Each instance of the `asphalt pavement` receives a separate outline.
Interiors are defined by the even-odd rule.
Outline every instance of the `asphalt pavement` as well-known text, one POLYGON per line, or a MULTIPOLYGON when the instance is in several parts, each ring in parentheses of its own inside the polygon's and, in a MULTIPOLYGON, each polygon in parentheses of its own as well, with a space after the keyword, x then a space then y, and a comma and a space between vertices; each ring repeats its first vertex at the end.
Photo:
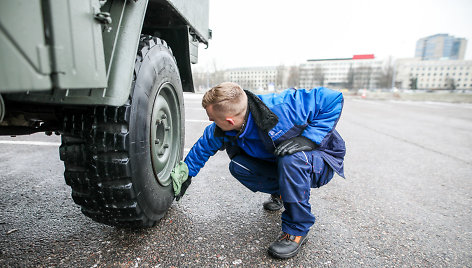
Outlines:
MULTIPOLYGON (((218 152, 194 179, 186 195, 180 202, 174 202, 167 214, 155 227, 142 230, 119 229, 96 223, 81 214, 80 209, 70 198, 70 189, 63 180, 64 167, 59 158, 60 137, 41 134, 13 137, 0 137, 0 267, 17 266, 110 267, 328 267, 472 267, 472 180, 472 105, 428 102, 378 101, 348 98, 337 128, 347 143, 345 166, 346 180, 336 176, 329 184, 311 192, 312 210, 317 219, 301 252, 294 258, 287 260, 276 260, 267 255, 267 247, 280 233, 280 212, 267 212, 261 207, 268 195, 250 192, 229 174, 228 167, 229 159, 224 152, 218 152)), ((186 153, 209 123, 200 103, 201 94, 185 94, 186 110, 186 153)))

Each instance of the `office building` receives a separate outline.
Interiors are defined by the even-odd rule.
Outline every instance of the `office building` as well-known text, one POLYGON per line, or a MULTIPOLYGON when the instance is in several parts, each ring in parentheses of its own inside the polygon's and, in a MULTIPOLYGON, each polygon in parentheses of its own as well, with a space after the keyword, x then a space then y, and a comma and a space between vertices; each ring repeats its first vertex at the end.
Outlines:
POLYGON ((424 60, 437 60, 441 59, 460 60, 464 59, 467 44, 467 40, 463 38, 457 38, 453 36, 446 34, 438 34, 419 39, 416 44, 415 57, 424 60))
POLYGON ((397 59, 395 66, 395 84, 397 88, 404 89, 425 89, 429 90, 452 89, 457 89, 468 90, 472 89, 472 60, 422 60, 418 58, 408 58, 406 59, 397 59))
POLYGON ((319 86, 324 86, 337 89, 341 89, 345 88, 352 89, 371 89, 379 87, 379 81, 382 71, 382 61, 376 60, 373 54, 368 54, 364 55, 355 55, 351 58, 317 59, 312 59, 300 65, 300 88, 311 88, 319 86))
POLYGON ((246 68, 229 69, 225 71, 225 80, 228 81, 234 82, 240 85, 242 88, 250 90, 274 90, 277 80, 277 67, 250 67, 246 68))

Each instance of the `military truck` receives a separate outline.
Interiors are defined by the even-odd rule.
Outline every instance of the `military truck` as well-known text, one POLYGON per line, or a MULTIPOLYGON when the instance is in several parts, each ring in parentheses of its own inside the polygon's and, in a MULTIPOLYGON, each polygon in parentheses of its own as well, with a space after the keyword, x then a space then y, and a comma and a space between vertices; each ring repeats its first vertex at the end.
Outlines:
POLYGON ((184 139, 184 113, 183 92, 194 92, 190 64, 198 62, 198 44, 207 45, 212 33, 208 28, 209 5, 208 0, 6 0, 0 2, 0 135, 26 135, 38 132, 61 135, 60 158, 64 162, 66 183, 71 186, 73 199, 85 215, 98 222, 114 226, 135 227, 152 227, 167 211, 174 199, 170 173, 175 164, 182 159, 184 139))

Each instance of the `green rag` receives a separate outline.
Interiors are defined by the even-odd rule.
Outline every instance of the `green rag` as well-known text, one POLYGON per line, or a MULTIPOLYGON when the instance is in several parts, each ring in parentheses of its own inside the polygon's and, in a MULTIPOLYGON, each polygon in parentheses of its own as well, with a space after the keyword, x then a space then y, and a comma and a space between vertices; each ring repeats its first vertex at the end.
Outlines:
POLYGON ((174 168, 171 173, 171 177, 173 182, 173 187, 175 196, 176 196, 180 193, 182 184, 186 181, 188 177, 189 171, 188 167, 184 161, 180 161, 174 168))

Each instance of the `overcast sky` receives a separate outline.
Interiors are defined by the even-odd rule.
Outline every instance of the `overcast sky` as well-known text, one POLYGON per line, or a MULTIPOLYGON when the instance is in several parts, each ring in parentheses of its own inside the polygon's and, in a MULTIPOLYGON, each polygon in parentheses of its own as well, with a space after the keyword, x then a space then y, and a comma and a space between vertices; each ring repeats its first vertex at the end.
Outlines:
POLYGON ((376 58, 383 59, 391 56, 395 58, 413 57, 416 43, 419 38, 439 33, 447 33, 456 37, 465 37, 468 42, 465 59, 472 59, 472 0, 325 0, 210 0, 210 27, 213 31, 213 36, 208 49, 199 48, 199 63, 193 67, 197 70, 218 69, 252 66, 266 66, 300 64, 308 59, 350 57, 355 54, 375 54, 376 58))

